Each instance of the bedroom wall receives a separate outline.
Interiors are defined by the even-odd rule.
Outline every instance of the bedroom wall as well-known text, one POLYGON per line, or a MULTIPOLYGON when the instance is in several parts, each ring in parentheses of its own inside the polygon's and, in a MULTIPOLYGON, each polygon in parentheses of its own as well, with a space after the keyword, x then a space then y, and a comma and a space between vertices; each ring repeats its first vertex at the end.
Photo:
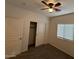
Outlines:
POLYGON ((19 23, 18 26, 20 27, 20 30, 17 32, 18 36, 16 36, 17 38, 18 39, 21 37, 22 41, 21 44, 22 42, 21 50, 24 51, 28 50, 28 46, 29 32, 30 21, 37 22, 37 27, 38 25, 37 29, 36 44, 36 46, 43 44, 45 44, 49 42, 50 44, 54 46, 63 51, 72 56, 74 55, 73 48, 74 50, 74 44, 73 46, 74 42, 73 41, 71 42, 72 41, 67 41, 59 39, 56 37, 56 27, 57 29, 56 25, 60 23, 61 23, 65 24, 64 23, 68 24, 66 23, 71 24, 69 23, 73 24, 74 22, 73 13, 68 15, 61 16, 55 17, 51 17, 50 20, 50 24, 49 24, 49 20, 48 20, 49 18, 41 14, 37 13, 33 11, 30 11, 30 10, 19 7, 18 6, 7 3, 6 2, 6 6, 5 10, 6 8, 5 12, 6 10, 6 16, 5 14, 6 18, 6 26, 5 24, 6 28, 6 40, 5 38, 6 42, 6 55, 8 55, 8 57, 13 56, 14 56, 13 54, 17 55, 15 54, 19 53, 17 51, 19 51, 18 47, 17 47, 16 46, 16 52, 15 49, 14 49, 17 43, 17 45, 18 46, 17 41, 18 42, 18 40, 16 41, 12 40, 9 39, 15 39, 12 37, 10 38, 10 37, 12 33, 8 33, 7 30, 7 28, 9 28, 8 31, 10 32, 11 27, 10 29, 8 25, 11 23, 14 23, 14 25, 17 25, 17 23, 19 23), (16 21, 17 19, 17 22, 16 23, 12 21, 16 21), (48 34, 48 30, 49 28, 49 33, 48 34), (49 25, 49 27, 47 26, 49 25))
POLYGON ((15 32, 13 29, 13 32, 11 30, 12 27, 11 26, 12 24, 15 28, 15 25, 18 30, 17 31, 16 30, 17 34, 18 35, 14 36, 15 38, 16 36, 17 40, 21 38, 22 40, 21 44, 20 47, 21 45, 21 50, 24 51, 28 50, 28 45, 29 33, 30 21, 37 22, 37 29, 36 42, 36 46, 38 46, 42 44, 46 44, 47 43, 48 29, 48 24, 49 22, 47 17, 41 14, 31 11, 27 9, 27 10, 17 6, 10 4, 6 2, 6 9, 5 7, 6 16, 5 14, 6 18, 5 16, 6 23, 5 21, 6 25, 6 40, 5 38, 6 42, 6 49, 5 47, 6 51, 6 54, 8 57, 13 56, 17 54, 19 53, 17 52, 21 51, 17 48, 19 48, 17 44, 18 42, 19 41, 15 41, 13 37, 12 33, 13 33, 15 32), (15 50, 16 47, 16 52, 15 50), (14 40, 11 40, 12 39, 14 40))
POLYGON ((74 56, 74 42, 72 41, 64 40, 57 38, 57 24, 73 24, 74 22, 74 14, 72 13, 70 14, 65 15, 61 16, 53 17, 50 18, 49 31, 49 43, 54 46, 63 51, 72 56, 74 56))

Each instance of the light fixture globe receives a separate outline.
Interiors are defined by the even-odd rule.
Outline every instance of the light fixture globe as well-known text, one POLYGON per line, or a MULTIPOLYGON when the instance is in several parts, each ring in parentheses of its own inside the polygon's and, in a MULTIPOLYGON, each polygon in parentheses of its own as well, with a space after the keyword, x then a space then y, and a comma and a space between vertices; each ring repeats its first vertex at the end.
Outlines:
POLYGON ((50 9, 49 7, 48 12, 52 13, 54 11, 51 7, 50 9))

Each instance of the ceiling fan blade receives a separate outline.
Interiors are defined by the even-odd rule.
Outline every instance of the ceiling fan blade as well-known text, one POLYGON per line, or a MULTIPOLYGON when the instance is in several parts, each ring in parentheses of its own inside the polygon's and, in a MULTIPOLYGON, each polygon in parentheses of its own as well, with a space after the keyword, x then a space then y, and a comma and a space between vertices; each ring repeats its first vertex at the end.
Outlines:
POLYGON ((49 6, 45 1, 41 1, 42 3, 49 7, 49 6))
POLYGON ((40 10, 45 10, 50 8, 43 8, 40 10))
POLYGON ((55 4, 55 7, 58 7, 62 4, 58 2, 58 3, 55 4))
POLYGON ((57 8, 52 8, 56 11, 61 11, 61 10, 57 8))

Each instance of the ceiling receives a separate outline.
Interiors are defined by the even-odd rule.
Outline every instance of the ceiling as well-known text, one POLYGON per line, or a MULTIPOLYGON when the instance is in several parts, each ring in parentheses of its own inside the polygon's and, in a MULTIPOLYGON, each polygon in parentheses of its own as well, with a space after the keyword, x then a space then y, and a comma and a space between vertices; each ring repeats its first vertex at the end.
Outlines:
MULTIPOLYGON (((6 0, 7 2, 12 4, 15 5, 19 6, 20 7, 34 11, 40 13, 49 17, 57 16, 67 14, 75 12, 74 11, 74 0, 55 0, 61 2, 62 4, 61 8, 60 6, 61 11, 59 12, 55 12, 49 13, 48 10, 39 10, 42 8, 47 7, 45 5, 40 2, 43 0, 6 0)), ((50 3, 51 2, 55 2, 53 0, 49 0, 50 3)), ((48 1, 48 0, 44 0, 47 1, 48 1)))

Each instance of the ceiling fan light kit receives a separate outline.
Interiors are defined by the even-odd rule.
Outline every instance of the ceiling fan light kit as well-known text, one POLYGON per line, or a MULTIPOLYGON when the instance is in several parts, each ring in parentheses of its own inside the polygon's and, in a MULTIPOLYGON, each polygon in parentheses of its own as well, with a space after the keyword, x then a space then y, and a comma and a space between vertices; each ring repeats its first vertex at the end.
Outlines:
POLYGON ((49 8, 48 11, 50 13, 52 13, 54 10, 51 8, 49 8))

